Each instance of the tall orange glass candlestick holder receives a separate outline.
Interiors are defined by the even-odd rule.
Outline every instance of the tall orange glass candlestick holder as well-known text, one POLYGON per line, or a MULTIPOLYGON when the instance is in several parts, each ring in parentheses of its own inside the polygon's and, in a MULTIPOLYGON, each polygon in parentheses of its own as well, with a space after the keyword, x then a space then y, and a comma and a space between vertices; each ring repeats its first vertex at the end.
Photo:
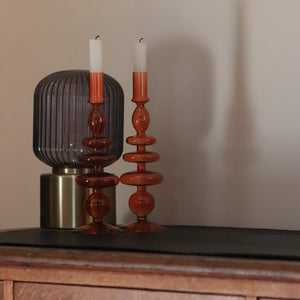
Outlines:
POLYGON ((95 73, 90 73, 90 97, 89 101, 93 106, 88 119, 89 126, 93 134, 93 138, 87 138, 82 141, 85 146, 93 148, 93 154, 82 155, 79 159, 83 163, 92 165, 94 170, 93 174, 89 174, 78 176, 76 179, 77 184, 89 188, 93 188, 93 192, 86 200, 86 209, 89 215, 93 217, 93 222, 77 229, 76 232, 94 235, 104 233, 116 233, 124 231, 118 227, 103 223, 103 218, 108 212, 110 208, 110 201, 108 197, 102 193, 102 188, 114 186, 118 184, 119 178, 115 175, 103 172, 103 166, 108 165, 116 161, 116 156, 104 153, 101 149, 112 144, 112 139, 102 137, 102 133, 105 127, 105 115, 101 108, 101 106, 105 101, 103 97, 103 72, 97 72, 95 73))
POLYGON ((161 183, 162 179, 162 174, 146 171, 146 163, 159 160, 159 154, 150 152, 146 152, 146 146, 149 145, 154 144, 156 141, 155 137, 145 135, 145 132, 149 125, 150 117, 148 112, 144 105, 149 101, 147 94, 147 72, 133 72, 133 83, 134 95, 132 101, 136 103, 137 106, 133 114, 132 123, 137 132, 135 136, 128 137, 126 141, 128 144, 137 146, 137 152, 124 154, 123 159, 128 162, 133 162, 137 163, 137 171, 124 174, 120 177, 121 182, 125 184, 137 186, 137 191, 129 198, 129 206, 132 212, 136 214, 137 218, 137 221, 121 227, 127 231, 144 232, 156 232, 165 230, 165 228, 157 224, 152 223, 147 220, 147 215, 154 209, 154 197, 145 189, 149 185, 153 185, 161 183))

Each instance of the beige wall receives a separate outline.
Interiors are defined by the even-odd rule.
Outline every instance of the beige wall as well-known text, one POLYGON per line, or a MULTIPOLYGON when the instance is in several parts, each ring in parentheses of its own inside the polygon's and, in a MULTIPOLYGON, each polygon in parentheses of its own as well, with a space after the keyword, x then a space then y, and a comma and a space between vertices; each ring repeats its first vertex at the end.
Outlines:
MULTIPOLYGON (((0 228, 39 226, 39 175, 51 169, 36 159, 32 151, 32 123, 33 91, 38 81, 49 73, 65 69, 88 69, 88 39, 99 33, 104 39, 104 70, 118 80, 124 88, 126 98, 125 113, 125 136, 132 134, 131 117, 134 106, 131 102, 132 45, 142 35, 148 45, 149 87, 151 123, 148 133, 157 137, 158 142, 151 150, 161 153, 161 161, 150 166, 164 175, 164 183, 149 190, 156 196, 156 208, 151 218, 159 223, 295 229, 300 229, 300 32, 300 1, 294 0, 132 0, 46 1, 32 0, 22 1, 0 0, 0 99, 1 173, 0 228)), ((119 184, 118 189, 118 223, 132 219, 127 207, 128 197, 135 189, 119 184)), ((120 160, 109 169, 119 175, 135 167, 120 160)), ((124 151, 133 151, 132 147, 126 145, 124 151)))

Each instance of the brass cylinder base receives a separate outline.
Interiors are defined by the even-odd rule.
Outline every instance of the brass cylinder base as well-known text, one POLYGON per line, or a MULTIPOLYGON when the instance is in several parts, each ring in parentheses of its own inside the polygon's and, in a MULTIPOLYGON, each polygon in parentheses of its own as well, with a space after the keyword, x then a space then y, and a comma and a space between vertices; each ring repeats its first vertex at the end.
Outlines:
MULTIPOLYGON (((76 177, 81 174, 90 173, 91 169, 75 168, 63 168, 59 169, 53 169, 52 174, 42 174, 40 177, 40 225, 42 228, 57 229, 74 229, 89 223, 92 222, 91 217, 86 213, 85 206, 85 199, 92 193, 92 189, 79 186, 75 181, 76 177)), ((111 204, 110 212, 104 217, 104 222, 114 225, 116 222, 116 211, 115 190, 115 186, 113 187, 103 188, 103 193, 109 197, 111 204)))

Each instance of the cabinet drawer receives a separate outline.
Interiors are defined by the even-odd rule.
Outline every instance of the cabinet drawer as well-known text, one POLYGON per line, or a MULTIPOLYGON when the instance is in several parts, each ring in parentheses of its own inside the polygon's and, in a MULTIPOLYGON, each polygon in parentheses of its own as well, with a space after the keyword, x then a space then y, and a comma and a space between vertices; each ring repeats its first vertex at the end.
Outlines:
POLYGON ((212 295, 188 293, 182 293, 158 291, 111 288, 92 287, 82 286, 61 285, 51 284, 25 283, 16 282, 14 286, 14 300, 22 300, 26 299, 35 300, 54 300, 58 299, 71 300, 96 299, 107 300, 138 300, 136 299, 151 300, 167 299, 178 300, 243 300, 243 297, 212 295))
POLYGON ((288 298, 259 298, 259 300, 286 300, 284 299, 289 300, 295 300, 299 299, 299 297, 295 298, 291 297, 293 298, 290 297, 288 298))

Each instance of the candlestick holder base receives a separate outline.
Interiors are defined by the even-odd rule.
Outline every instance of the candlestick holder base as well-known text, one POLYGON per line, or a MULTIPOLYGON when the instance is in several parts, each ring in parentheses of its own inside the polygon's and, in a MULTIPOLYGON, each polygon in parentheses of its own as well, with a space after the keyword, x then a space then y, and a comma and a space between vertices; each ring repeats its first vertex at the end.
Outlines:
POLYGON ((122 227, 125 231, 144 232, 157 232, 164 231, 166 228, 160 225, 147 221, 146 217, 145 220, 138 220, 135 222, 133 222, 123 226, 122 227))
POLYGON ((100 222, 92 222, 88 224, 83 226, 76 229, 75 232, 82 234, 93 235, 109 233, 110 234, 115 233, 119 233, 124 231, 121 228, 108 224, 100 222))
MULTIPOLYGON (((101 167, 101 169, 95 170, 94 174, 87 174, 79 176, 76 179, 77 184, 87 187, 93 187, 93 192, 86 200, 86 210, 89 215, 93 218, 93 222, 83 226, 76 229, 75 232, 85 234, 89 234, 94 235, 102 233, 118 233, 124 231, 118 227, 109 224, 103 223, 103 218, 107 213, 110 209, 110 201, 108 197, 104 194, 102 188, 116 185, 119 181, 118 177, 112 174, 103 172, 101 167)), ((94 161, 96 156, 90 155, 89 159, 94 161)), ((86 156, 81 157, 84 161, 87 156, 86 156)), ((105 157, 106 159, 108 155, 103 155, 102 158, 105 157)), ((99 163, 99 156, 97 160, 99 163)))

